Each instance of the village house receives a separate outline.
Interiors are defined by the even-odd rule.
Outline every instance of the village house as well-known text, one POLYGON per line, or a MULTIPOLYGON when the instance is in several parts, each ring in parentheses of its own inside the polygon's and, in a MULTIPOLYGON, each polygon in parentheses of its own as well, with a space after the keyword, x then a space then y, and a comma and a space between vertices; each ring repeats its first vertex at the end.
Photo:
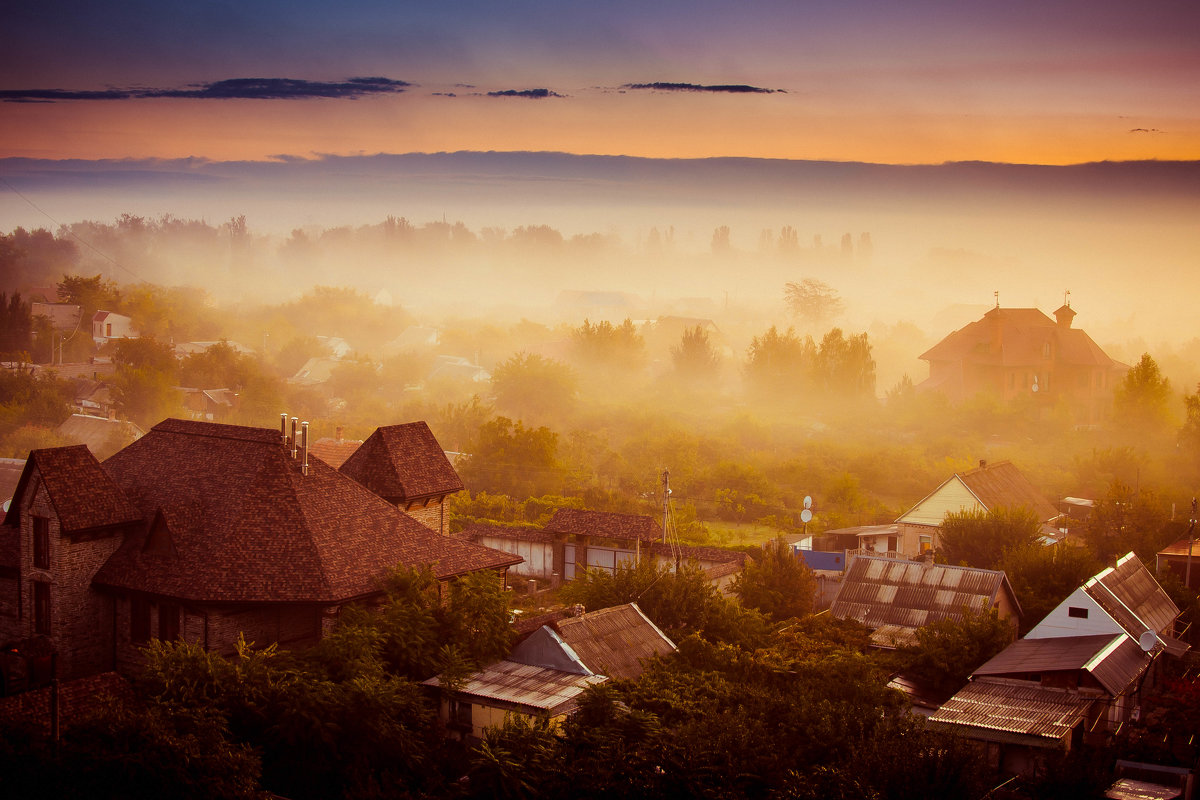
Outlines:
POLYGON ((957 403, 981 393, 990 394, 1008 402, 1022 398, 1030 401, 1043 414, 1048 414, 1061 402, 1077 425, 1096 425, 1105 419, 1111 408, 1113 390, 1129 368, 1106 355, 1085 331, 1071 327, 1075 313, 1067 303, 1054 312, 1054 321, 1035 308, 1000 308, 998 304, 981 319, 953 332, 919 357, 930 366, 930 377, 916 389, 938 391, 957 403))
POLYGON ((858 553, 886 555, 890 557, 911 558, 925 555, 938 547, 940 527, 948 513, 987 512, 1002 508, 1026 508, 1032 510, 1042 525, 1043 537, 1047 542, 1059 539, 1062 533, 1052 524, 1062 515, 1033 486, 1018 468, 1007 460, 993 463, 981 460, 977 468, 954 474, 897 519, 895 529, 864 530, 859 536, 858 553))
POLYGON ((564 508, 559 508, 542 529, 481 524, 470 525, 459 536, 489 547, 520 555, 524 561, 512 570, 514 576, 554 583, 563 580, 572 580, 586 570, 614 571, 619 564, 635 563, 642 559, 653 559, 655 563, 673 569, 679 564, 692 563, 705 571, 713 585, 724 591, 740 572, 746 558, 745 554, 717 548, 683 545, 664 541, 661 525, 651 516, 564 508))
POLYGON ((1179 610, 1136 556, 1131 552, 1080 586, 1026 635, 976 670, 968 683, 929 718, 934 725, 984 744, 992 767, 1007 773, 1034 775, 1050 752, 1063 752, 1116 731, 1140 713, 1141 696, 1155 686, 1160 658, 1182 656, 1189 647, 1174 636, 1179 610))
POLYGON ((556 727, 577 707, 579 696, 590 686, 601 684, 612 678, 635 679, 640 676, 648 659, 676 651, 674 643, 637 607, 636 602, 559 619, 539 628, 513 648, 507 658, 480 669, 449 688, 439 676, 423 682, 439 691, 439 716, 448 729, 464 737, 481 738, 487 728, 500 726, 509 715, 546 720, 556 727))
MULTIPOLYGON (((170 419, 102 463, 83 445, 31 451, 0 532, 0 642, 45 636, 57 654, 60 677, 71 678, 115 669, 127 672, 137 667, 140 647, 150 639, 185 638, 217 653, 232 653, 241 634, 250 642, 296 647, 312 645, 333 627, 342 606, 379 600, 381 578, 397 566, 430 567, 441 581, 482 569, 496 572, 498 581, 520 558, 442 535, 421 524, 358 481, 307 455, 307 429, 276 430, 170 419)), ((369 464, 358 475, 370 477, 369 464)))
POLYGON ((916 644, 916 631, 925 625, 944 620, 961 620, 968 613, 981 614, 995 611, 1000 619, 1010 621, 1015 638, 1021 615, 1020 605, 1005 572, 920 561, 901 560, 857 555, 852 560, 831 606, 830 614, 839 619, 854 619, 872 629, 871 641, 874 646, 889 649, 916 644))
POLYGON ((93 339, 97 345, 103 345, 113 339, 132 338, 137 338, 138 334, 130 317, 113 312, 101 310, 96 312, 92 319, 92 333, 93 339))

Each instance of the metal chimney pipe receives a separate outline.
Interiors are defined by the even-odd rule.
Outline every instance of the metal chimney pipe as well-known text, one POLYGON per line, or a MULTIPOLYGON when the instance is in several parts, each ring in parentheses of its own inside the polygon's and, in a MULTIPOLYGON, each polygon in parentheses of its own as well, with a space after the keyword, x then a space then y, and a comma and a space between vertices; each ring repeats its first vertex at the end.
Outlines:
POLYGON ((302 440, 303 458, 301 468, 301 473, 306 476, 309 470, 308 459, 308 445, 309 423, 306 421, 301 424, 302 434, 302 440))
POLYGON ((290 440, 291 450, 290 454, 293 459, 297 458, 298 452, 297 426, 299 421, 297 417, 291 417, 291 438, 290 440))
POLYGON ((281 413, 281 443, 285 448, 288 447, 287 424, 288 415, 285 413, 281 413))

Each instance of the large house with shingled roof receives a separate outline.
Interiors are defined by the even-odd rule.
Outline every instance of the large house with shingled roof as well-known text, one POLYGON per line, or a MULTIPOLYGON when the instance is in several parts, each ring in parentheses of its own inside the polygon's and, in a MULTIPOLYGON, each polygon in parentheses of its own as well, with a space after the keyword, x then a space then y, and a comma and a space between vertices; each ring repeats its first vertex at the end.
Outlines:
MULTIPOLYGON (((343 605, 381 598, 380 579, 392 568, 429 566, 441 581, 484 569, 503 575, 520 557, 443 535, 421 523, 367 486, 391 490, 396 474, 373 475, 371 462, 360 463, 356 479, 304 454, 295 432, 169 419, 101 464, 84 445, 31 451, 0 532, 0 642, 45 635, 58 654, 59 675, 64 678, 136 667, 139 647, 152 638, 184 638, 217 652, 232 653, 240 634, 249 642, 297 647, 313 644, 332 628, 343 605)), ((429 471, 441 475, 440 463, 429 471)))
POLYGON ((1067 303, 1055 311, 1053 321, 1037 308, 1000 308, 998 304, 980 319, 950 334, 919 357, 929 363, 930 375, 917 389, 939 391, 957 403, 980 393, 991 394, 1007 402, 1025 398, 1047 413, 1060 402, 1065 405, 1077 425, 1095 425, 1103 421, 1111 408, 1113 390, 1129 367, 1111 358, 1082 330, 1071 327, 1076 313, 1067 303))

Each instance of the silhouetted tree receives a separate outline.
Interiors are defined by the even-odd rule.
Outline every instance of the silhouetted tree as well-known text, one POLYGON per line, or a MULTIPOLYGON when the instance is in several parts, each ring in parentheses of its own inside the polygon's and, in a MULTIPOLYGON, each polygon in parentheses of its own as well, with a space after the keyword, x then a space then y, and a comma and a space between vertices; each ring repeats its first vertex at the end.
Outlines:
POLYGON ((1023 548, 1036 542, 1041 533, 1041 522, 1033 511, 1027 508, 996 507, 985 512, 979 509, 948 513, 942 523, 939 533, 938 552, 948 563, 995 570, 1008 551, 1023 548))
POLYGON ((814 328, 839 315, 844 310, 844 303, 834 289, 827 284, 814 278, 806 278, 798 282, 787 282, 784 287, 785 303, 792 314, 808 327, 814 328))
POLYGON ((812 571, 803 560, 794 555, 789 544, 781 537, 763 545, 762 554, 747 563, 732 585, 731 590, 746 606, 757 609, 776 621, 794 617, 802 617, 812 611, 816 586, 816 579, 812 571))
POLYGON ((1117 429, 1126 435, 1143 436, 1163 436, 1176 422, 1172 404, 1174 397, 1169 380, 1162 375, 1158 365, 1147 352, 1127 373, 1115 389, 1113 399, 1113 422, 1117 429))
POLYGON ((708 334, 702 326, 698 325, 683 332, 680 343, 671 347, 671 353, 675 374, 684 381, 694 384, 714 380, 720 368, 720 356, 712 345, 708 334))
POLYGON ((537 354, 519 353, 500 364, 492 371, 492 390, 498 411, 517 417, 541 421, 570 412, 574 406, 577 387, 577 379, 572 369, 561 362, 537 354))

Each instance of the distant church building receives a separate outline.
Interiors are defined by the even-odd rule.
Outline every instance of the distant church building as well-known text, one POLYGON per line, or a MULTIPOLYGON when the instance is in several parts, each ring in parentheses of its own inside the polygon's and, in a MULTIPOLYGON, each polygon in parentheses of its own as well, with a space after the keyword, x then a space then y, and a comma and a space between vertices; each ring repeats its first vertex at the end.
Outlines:
POLYGON ((957 330, 919 357, 930 364, 930 376, 917 389, 938 391, 957 402, 985 392, 1009 402, 1027 396, 1045 411, 1063 402, 1077 425, 1096 425, 1110 412, 1113 390, 1130 367, 1109 357, 1083 330, 1071 328, 1075 312, 1066 304, 1055 311, 1053 320, 1036 308, 992 308, 979 320, 957 330))

